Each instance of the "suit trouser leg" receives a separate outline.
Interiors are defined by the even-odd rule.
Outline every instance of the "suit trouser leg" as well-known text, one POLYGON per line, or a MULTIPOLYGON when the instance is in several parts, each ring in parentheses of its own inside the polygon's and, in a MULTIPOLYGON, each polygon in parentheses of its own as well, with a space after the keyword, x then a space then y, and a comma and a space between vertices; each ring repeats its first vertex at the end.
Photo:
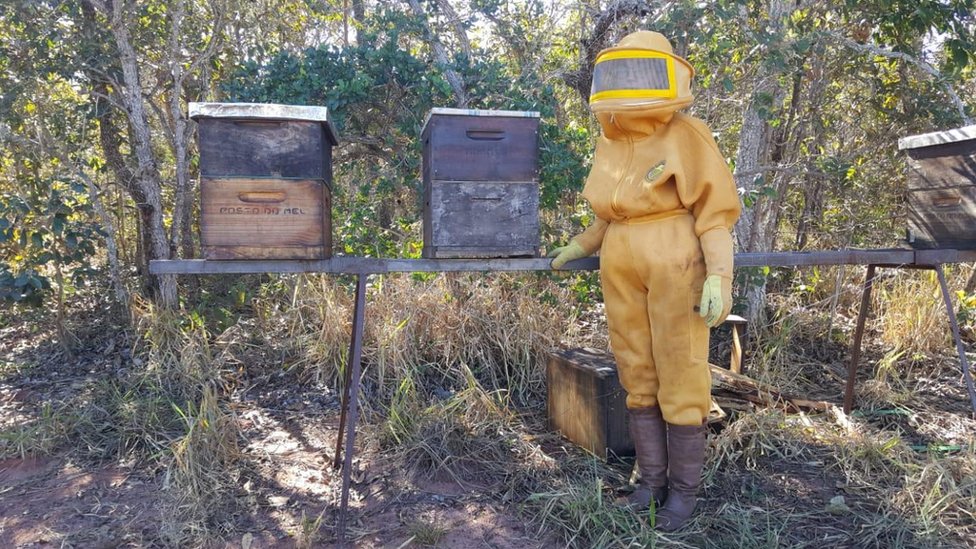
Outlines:
POLYGON ((659 405, 667 423, 679 425, 700 425, 710 408, 710 374, 707 361, 709 330, 695 308, 699 304, 705 269, 700 246, 693 230, 693 218, 689 215, 641 224, 612 224, 604 238, 601 273, 612 349, 617 363, 621 384, 627 392, 627 408, 639 408, 659 405))
POLYGON ((647 309, 648 291, 629 252, 629 227, 613 223, 605 235, 601 255, 601 279, 611 346, 617 366, 619 379, 627 394, 626 404, 629 409, 648 408, 656 405, 659 385, 652 350, 652 331, 647 309))

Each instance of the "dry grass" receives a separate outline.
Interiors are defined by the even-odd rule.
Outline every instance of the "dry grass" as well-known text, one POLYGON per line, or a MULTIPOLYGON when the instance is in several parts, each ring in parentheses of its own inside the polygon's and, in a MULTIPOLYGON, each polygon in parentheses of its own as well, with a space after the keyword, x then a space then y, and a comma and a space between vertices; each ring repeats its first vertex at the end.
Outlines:
MULTIPOLYGON (((559 344, 607 346, 600 330, 581 330, 576 302, 571 290, 543 276, 490 275, 446 275, 419 281, 408 275, 392 275, 371 278, 368 291, 363 348, 364 378, 388 399, 405 377, 420 375, 446 390, 467 385, 461 365, 468 365, 480 382, 490 389, 507 389, 513 402, 522 404, 543 394, 545 356, 559 344)), ((317 380, 337 385, 348 353, 353 290, 330 276, 304 276, 295 278, 291 288, 256 304, 265 332, 277 334, 292 347, 289 351, 296 357, 292 365, 317 380)))
POLYGON ((321 530, 323 525, 324 511, 314 518, 307 517, 303 509, 300 524, 300 529, 296 537, 295 544, 298 549, 310 549, 316 546, 322 536, 321 530))
POLYGON ((1 452, 8 455, 49 454, 71 448, 76 459, 125 461, 163 474, 165 493, 160 534, 172 546, 194 546, 217 538, 229 529, 238 504, 235 494, 240 461, 237 423, 229 407, 228 392, 233 385, 236 340, 232 332, 213 339, 200 319, 154 308, 151 304, 137 300, 132 304, 132 324, 137 334, 132 360, 113 375, 88 382, 72 399, 55 404, 46 403, 34 421, 0 434, 6 442, 1 452))
MULTIPOLYGON (((864 371, 873 364, 873 374, 859 383, 860 414, 789 415, 773 410, 736 414, 710 441, 701 512, 686 531, 665 537, 654 532, 648 516, 638 516, 615 505, 615 488, 626 483, 627 466, 602 464, 582 452, 553 451, 553 437, 543 428, 544 357, 556 345, 607 347, 601 310, 580 306, 571 283, 540 276, 491 275, 385 276, 370 279, 364 344, 365 442, 376 441, 387 459, 423 478, 436 477, 479 489, 483 495, 518 507, 545 535, 555 535, 568 547, 962 547, 976 542, 976 447, 972 422, 944 408, 938 398, 921 401, 917 375, 954 384, 952 350, 937 285, 926 272, 879 279, 865 347, 864 371), (828 505, 842 495, 843 505, 828 505)), ((141 364, 132 363, 125 376, 93 384, 75 410, 49 408, 33 424, 0 433, 5 455, 50 452, 69 441, 96 449, 102 457, 137 456, 163 471, 168 483, 166 542, 188 546, 215 539, 232 528, 241 463, 229 394, 242 375, 265 375, 284 365, 305 381, 338 386, 347 359, 353 290, 348 280, 319 276, 294 276, 266 285, 254 303, 253 327, 243 323, 215 337, 198 317, 157 311, 139 302, 133 308, 141 364), (273 359, 242 364, 241 357, 258 349, 273 359)), ((749 349, 748 374, 783 391, 803 395, 841 390, 835 371, 844 360, 860 290, 860 272, 826 270, 810 292, 772 295, 772 319, 749 349)), ((410 524, 413 542, 435 544, 444 534, 435 521, 410 524)), ((314 547, 322 524, 322 516, 302 520, 296 543, 314 547)), ((950 272, 950 286, 960 288, 969 271, 950 272)))
POLYGON ((439 524, 434 520, 430 520, 422 518, 418 518, 409 522, 407 528, 407 532, 410 537, 411 542, 423 546, 434 547, 449 532, 448 528, 439 524))
MULTIPOLYGON (((836 412, 822 416, 789 416, 773 410, 740 415, 711 440, 705 494, 718 493, 721 500, 704 502, 705 509, 687 531, 664 538, 653 531, 648 520, 614 506, 614 486, 624 484, 623 471, 582 457, 552 459, 542 450, 541 441, 525 436, 524 417, 513 414, 513 407, 538 406, 544 353, 559 342, 605 347, 602 324, 574 332, 586 312, 532 297, 550 291, 556 303, 573 303, 570 291, 523 280, 521 288, 505 275, 490 281, 465 275, 417 281, 405 276, 378 279, 370 289, 364 356, 367 385, 384 397, 376 434, 387 456, 423 477, 442 476, 463 484, 482 483, 487 494, 522 502, 526 515, 569 546, 768 547, 777 546, 820 547, 831 544, 870 547, 950 546, 976 535, 970 524, 974 511, 971 448, 948 466, 944 456, 919 455, 900 434, 836 412), (815 500, 802 507, 789 504, 790 482, 811 484, 815 500), (739 477, 752 479, 746 492, 727 492, 726 485, 739 477), (770 480, 771 471, 782 471, 783 485, 770 480), (843 503, 830 507, 827 500, 846 495, 843 503)), ((819 290, 800 296, 776 296, 773 322, 763 331, 750 356, 749 374, 778 388, 801 395, 835 381, 823 363, 847 348, 834 338, 850 332, 861 283, 829 272, 819 290), (830 308, 836 302, 837 316, 831 319, 830 308)), ((904 404, 914 388, 906 380, 906 360, 915 354, 945 352, 944 310, 940 306, 925 308, 920 305, 934 296, 920 291, 926 280, 903 282, 895 278, 879 281, 874 318, 883 315, 892 335, 902 330, 893 323, 911 321, 909 335, 894 342, 878 338, 888 349, 877 362, 874 379, 861 386, 863 403, 881 408, 904 404)), ((324 321, 327 317, 349 319, 351 288, 309 277, 291 288, 292 309, 280 308, 301 353, 293 363, 308 374, 335 382, 347 353, 348 324, 324 321)))
MULTIPOLYGON (((931 356, 950 344, 951 333, 948 327, 948 322, 940 288, 935 273, 930 271, 901 274, 898 278, 880 286, 876 318, 880 318, 880 341, 888 347, 902 351, 910 358, 931 356)), ((959 278, 950 273, 951 283, 961 282, 954 279, 959 278)))
POLYGON ((236 502, 240 458, 237 423, 232 414, 219 402, 212 388, 205 388, 199 405, 188 404, 186 410, 176 409, 184 423, 185 433, 170 445, 171 457, 166 473, 164 487, 169 493, 171 510, 163 515, 167 521, 162 528, 164 536, 176 545, 182 545, 191 540, 203 540, 232 530, 234 513, 238 506, 236 502))
MULTIPOLYGON (((947 334, 948 324, 936 280, 924 272, 879 279, 866 338, 864 363, 876 365, 870 379, 859 382, 859 402, 864 413, 848 418, 836 408, 826 415, 787 415, 773 409, 738 415, 710 439, 701 513, 685 531, 665 539, 648 530, 648 521, 620 513, 611 502, 611 488, 601 483, 613 478, 611 469, 597 463, 591 476, 581 475, 564 465, 558 470, 564 489, 530 496, 528 506, 539 523, 560 533, 570 547, 606 546, 783 547, 966 547, 976 543, 976 487, 974 423, 940 407, 945 401, 918 399, 936 376, 953 384, 957 376, 945 370, 958 368, 947 334), (919 436, 930 439, 928 448, 917 443, 919 436), (928 385, 918 384, 923 373, 928 385)), ((848 341, 833 341, 851 333, 862 281, 823 273, 819 287, 805 294, 774 295, 772 319, 752 344, 748 374, 785 391, 802 395, 821 392, 823 383, 835 384, 837 397, 843 385, 836 377, 836 363, 845 361, 848 341), (837 317, 829 317, 835 294, 837 317)), ((950 287, 961 287, 970 273, 965 268, 948 273, 950 287)))
POLYGON ((466 366, 467 387, 454 393, 432 398, 418 390, 411 378, 404 379, 392 400, 385 423, 379 434, 380 445, 390 457, 421 478, 440 477, 449 479, 463 486, 476 487, 483 492, 493 493, 507 499, 519 499, 555 470, 555 462, 541 451, 538 445, 525 435, 526 429, 521 420, 512 410, 504 391, 486 392, 466 366))
POLYGON ((70 440, 75 432, 77 423, 79 419, 75 414, 65 413, 61 408, 57 408, 50 403, 44 403, 36 417, 24 422, 19 422, 0 432, 0 459, 13 457, 24 458, 36 455, 49 455, 61 448, 70 440))
POLYGON ((149 444, 162 445, 161 464, 165 467, 164 488, 168 494, 166 520, 161 529, 164 538, 173 545, 181 546, 218 538, 232 528, 234 514, 238 511, 237 487, 240 468, 239 434, 236 420, 226 398, 235 381, 231 365, 237 362, 233 351, 237 342, 232 329, 216 339, 211 337, 200 318, 192 314, 188 319, 177 313, 159 310, 137 302, 133 308, 134 322, 141 336, 140 341, 147 364, 138 377, 146 395, 163 401, 170 406, 165 416, 170 428, 164 431, 149 432, 143 437, 149 444))

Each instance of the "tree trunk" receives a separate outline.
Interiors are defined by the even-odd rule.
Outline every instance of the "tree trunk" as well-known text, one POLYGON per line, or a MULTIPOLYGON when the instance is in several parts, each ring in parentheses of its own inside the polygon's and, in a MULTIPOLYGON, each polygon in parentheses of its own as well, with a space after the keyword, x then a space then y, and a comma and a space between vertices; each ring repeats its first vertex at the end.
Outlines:
POLYGON ((423 9, 418 0, 407 0, 415 16, 422 21, 425 29, 426 38, 434 53, 434 58, 436 63, 442 70, 446 79, 450 85, 454 93, 457 108, 466 106, 468 99, 463 80, 459 74, 451 68, 450 60, 446 50, 431 30, 426 12, 423 9))
MULTIPOLYGON (((353 16, 353 22, 359 22, 360 24, 365 20, 366 16, 365 8, 363 0, 351 0, 351 8, 353 16)), ((355 30, 355 44, 362 46, 367 46, 370 45, 363 42, 363 37, 358 25, 352 25, 355 30)))
MULTIPOLYGON (((90 176, 85 172, 83 167, 74 163, 68 154, 52 143, 48 151, 59 159, 66 166, 74 166, 74 170, 79 178, 84 182, 93 208, 101 223, 101 228, 105 231, 106 251, 109 268, 110 278, 117 302, 123 307, 128 308, 128 293, 125 287, 119 258, 117 242, 118 242, 117 232, 111 217, 106 210, 97 186, 90 176)), ((58 267, 59 305, 62 307, 63 289, 59 263, 58 267)))
MULTIPOLYGON (((590 33, 582 38, 579 61, 579 68, 572 72, 561 75, 567 85, 576 90, 585 105, 588 105, 592 78, 593 63, 598 53, 609 46, 615 36, 614 31, 618 29, 621 21, 632 20, 646 16, 651 8, 650 3, 642 0, 614 0, 606 8, 601 10, 594 18, 590 33)), ((670 5, 665 5, 658 9, 667 9, 670 5)))
POLYGON ((448 21, 448 24, 452 27, 457 38, 460 48, 470 62, 473 56, 470 41, 466 33, 464 26, 457 13, 454 9, 449 0, 436 0, 437 6, 444 14, 448 21))
POLYGON ((206 96, 210 89, 210 71, 208 65, 222 43, 223 30, 228 18, 217 4, 213 4, 212 25, 209 42, 204 50, 185 59, 185 52, 192 49, 183 44, 183 25, 186 14, 186 0, 173 0, 170 7, 170 34, 166 61, 169 65, 170 85, 168 117, 172 128, 171 139, 175 162, 176 191, 171 234, 171 253, 175 256, 182 252, 186 258, 192 257, 193 245, 190 229, 193 191, 193 181, 190 176, 189 148, 193 132, 193 124, 185 117, 182 97, 206 96), (186 85, 195 75, 203 84, 195 87, 186 85))
MULTIPOLYGON (((169 259, 171 255, 165 228, 160 177, 152 148, 151 133, 143 99, 136 53, 130 38, 128 4, 122 0, 116 0, 111 7, 111 30, 119 51, 124 87, 122 93, 128 117, 138 169, 134 182, 146 201, 139 205, 144 221, 144 229, 148 237, 147 259, 169 259)), ((178 302, 176 279, 173 275, 148 276, 155 301, 165 308, 175 308, 178 302)))
POLYGON ((735 234, 740 249, 744 251, 751 251, 753 239, 756 210, 755 206, 759 199, 757 195, 760 191, 758 183, 763 182, 763 174, 759 169, 765 149, 766 133, 767 126, 762 119, 756 106, 756 97, 762 90, 757 88, 744 115, 739 137, 739 145, 736 157, 736 183, 744 189, 747 197, 751 197, 753 201, 752 207, 747 207, 739 219, 735 229, 735 234))
MULTIPOLYGON (((778 74, 763 74, 753 90, 744 114, 736 160, 737 184, 741 186, 752 200, 752 205, 744 211, 737 224, 735 232, 740 250, 750 252, 767 251, 775 236, 775 221, 778 217, 770 210, 775 207, 775 201, 769 201, 762 194, 765 186, 770 183, 760 168, 771 156, 771 128, 760 112, 763 102, 767 102, 767 111, 777 107, 777 100, 782 101, 782 92, 778 83, 778 74)), ((766 292, 764 280, 746 287, 747 313, 750 327, 762 327, 766 292)), ((768 11, 769 17, 765 30, 777 41, 781 39, 786 18, 790 11, 790 4, 783 0, 771 0, 768 11)), ((775 43, 767 44, 768 48, 776 47, 775 43)))
POLYGON ((123 279, 117 244, 119 240, 110 216, 106 210, 94 184, 88 176, 84 177, 90 200, 106 232, 105 238, 111 283, 117 300, 122 307, 128 307, 128 294, 123 279))
POLYGON ((176 182, 175 203, 170 234, 171 242, 170 250, 173 257, 180 253, 184 236, 184 225, 187 221, 190 204, 190 186, 188 145, 191 135, 190 125, 184 115, 181 98, 185 74, 181 58, 181 34, 185 8, 185 0, 173 0, 169 9, 171 22, 168 59, 170 67, 171 85, 169 96, 169 114, 172 121, 172 137, 175 166, 175 176, 176 182))

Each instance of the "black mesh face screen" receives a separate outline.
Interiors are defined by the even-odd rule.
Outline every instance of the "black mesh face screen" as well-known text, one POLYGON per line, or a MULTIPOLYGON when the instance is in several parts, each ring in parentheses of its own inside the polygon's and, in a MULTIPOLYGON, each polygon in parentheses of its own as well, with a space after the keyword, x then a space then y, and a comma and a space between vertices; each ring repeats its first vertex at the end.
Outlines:
POLYGON ((591 95, 610 90, 669 90, 671 86, 667 60, 663 58, 624 58, 620 59, 612 59, 598 62, 594 68, 591 95))

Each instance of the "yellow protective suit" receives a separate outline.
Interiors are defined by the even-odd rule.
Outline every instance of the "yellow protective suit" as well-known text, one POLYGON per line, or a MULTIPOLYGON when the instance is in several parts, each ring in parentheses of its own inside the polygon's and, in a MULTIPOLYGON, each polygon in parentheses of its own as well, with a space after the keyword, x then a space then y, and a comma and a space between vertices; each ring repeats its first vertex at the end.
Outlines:
POLYGON ((641 31, 626 36, 617 47, 600 53, 624 58, 658 52, 672 56, 671 80, 679 84, 670 97, 628 98, 626 92, 606 92, 604 100, 591 95, 591 106, 604 130, 597 142, 593 165, 582 193, 598 219, 572 241, 587 255, 600 249, 602 282, 612 348, 629 409, 659 406, 666 423, 700 427, 710 408, 710 374, 707 361, 709 329, 698 311, 706 276, 720 279, 723 308, 717 321, 723 320, 731 304, 732 250, 731 229, 740 214, 740 203, 733 178, 706 125, 698 119, 675 111, 691 103, 688 82, 692 74, 690 64, 672 54, 669 42, 657 32, 641 31))

